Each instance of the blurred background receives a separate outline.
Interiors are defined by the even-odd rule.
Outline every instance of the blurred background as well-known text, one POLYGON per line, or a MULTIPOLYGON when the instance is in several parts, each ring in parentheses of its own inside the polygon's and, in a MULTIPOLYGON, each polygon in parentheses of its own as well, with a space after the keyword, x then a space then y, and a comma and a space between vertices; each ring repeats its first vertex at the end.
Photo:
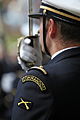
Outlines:
MULTIPOLYGON (((20 38, 18 37, 29 35, 29 20, 28 15, 29 7, 28 0, 0 0, 0 120, 11 120, 12 107, 13 105, 14 98, 16 91, 17 84, 19 79, 22 75, 24 72, 21 68, 17 62, 17 38, 20 38)), ((39 9, 40 1, 42 0, 32 0, 32 4, 33 12, 35 12, 39 9)), ((38 22, 35 19, 34 24, 33 34, 37 33, 37 31, 39 28, 38 22)))

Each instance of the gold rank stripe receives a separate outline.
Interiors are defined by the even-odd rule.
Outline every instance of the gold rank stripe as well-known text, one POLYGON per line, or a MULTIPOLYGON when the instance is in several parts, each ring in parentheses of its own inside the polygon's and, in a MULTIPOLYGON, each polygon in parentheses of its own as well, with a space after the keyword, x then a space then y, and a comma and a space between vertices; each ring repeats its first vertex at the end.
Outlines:
POLYGON ((28 75, 22 78, 22 83, 28 82, 32 82, 36 83, 39 87, 41 91, 42 91, 46 90, 46 86, 45 85, 38 77, 32 75, 28 75))
POLYGON ((67 14, 54 9, 50 8, 46 6, 41 5, 40 8, 43 9, 53 12, 66 17, 70 18, 74 20, 80 21, 80 18, 67 14))

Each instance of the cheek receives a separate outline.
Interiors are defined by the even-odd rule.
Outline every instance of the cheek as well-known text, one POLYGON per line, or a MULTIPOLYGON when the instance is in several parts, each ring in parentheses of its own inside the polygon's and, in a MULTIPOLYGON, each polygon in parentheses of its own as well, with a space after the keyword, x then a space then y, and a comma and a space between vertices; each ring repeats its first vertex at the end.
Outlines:
POLYGON ((40 33, 40 40, 39 38, 40 41, 41 46, 43 42, 43 36, 41 30, 40 33))
POLYGON ((42 49, 43 47, 43 28, 41 23, 40 28, 40 42, 42 49))
POLYGON ((42 51, 44 52, 44 45, 43 40, 43 36, 44 35, 40 34, 40 43, 42 51))
POLYGON ((40 41, 42 41, 43 37, 43 28, 41 23, 40 25, 40 41))

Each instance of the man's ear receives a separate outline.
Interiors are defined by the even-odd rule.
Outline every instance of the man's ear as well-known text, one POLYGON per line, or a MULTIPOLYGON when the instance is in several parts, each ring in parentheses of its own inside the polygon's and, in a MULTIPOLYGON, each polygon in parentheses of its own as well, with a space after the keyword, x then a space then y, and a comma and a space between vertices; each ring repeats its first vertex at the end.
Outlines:
POLYGON ((56 34, 57 30, 57 26, 54 20, 53 19, 49 19, 48 24, 48 33, 51 38, 54 38, 56 34))

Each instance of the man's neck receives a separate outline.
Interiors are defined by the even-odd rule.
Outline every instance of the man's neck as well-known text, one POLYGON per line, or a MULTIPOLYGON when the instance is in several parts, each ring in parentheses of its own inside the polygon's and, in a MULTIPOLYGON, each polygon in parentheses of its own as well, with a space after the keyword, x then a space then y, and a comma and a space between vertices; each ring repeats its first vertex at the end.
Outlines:
POLYGON ((80 45, 79 43, 69 44, 63 44, 65 45, 58 43, 54 44, 53 45, 53 46, 50 50, 51 56, 59 51, 70 48, 79 47, 80 45))
POLYGON ((73 47, 70 47, 60 50, 54 54, 52 55, 51 59, 52 59, 58 55, 58 54, 63 53, 61 52, 71 49, 79 47, 77 46, 73 47))

